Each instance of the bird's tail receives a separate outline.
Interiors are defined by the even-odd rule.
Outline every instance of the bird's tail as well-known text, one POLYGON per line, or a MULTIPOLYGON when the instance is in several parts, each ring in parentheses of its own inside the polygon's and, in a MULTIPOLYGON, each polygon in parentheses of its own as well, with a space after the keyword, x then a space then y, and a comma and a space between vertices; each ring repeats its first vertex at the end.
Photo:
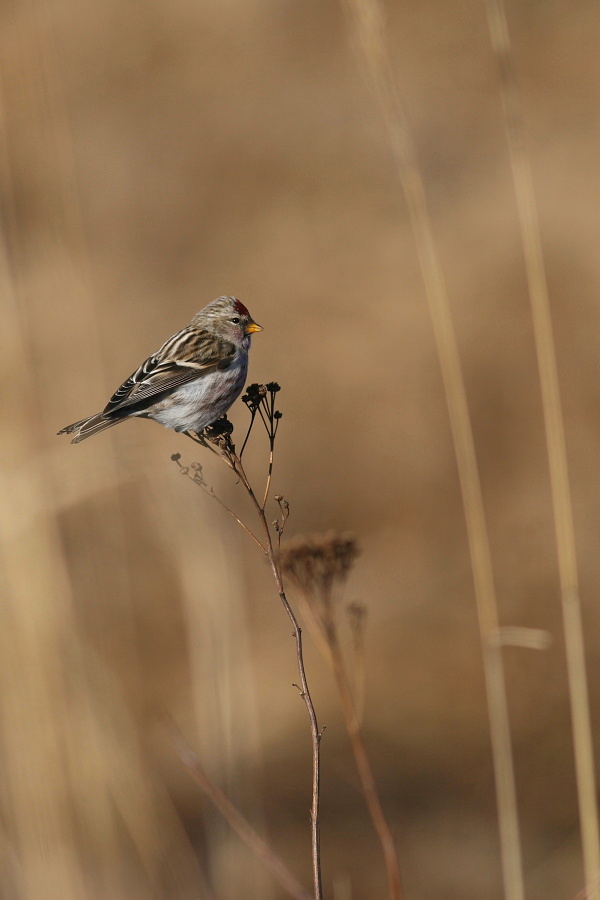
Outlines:
POLYGON ((124 419, 116 417, 106 417, 102 413, 83 419, 60 430, 57 434, 75 434, 70 443, 76 444, 102 431, 119 423, 124 419))

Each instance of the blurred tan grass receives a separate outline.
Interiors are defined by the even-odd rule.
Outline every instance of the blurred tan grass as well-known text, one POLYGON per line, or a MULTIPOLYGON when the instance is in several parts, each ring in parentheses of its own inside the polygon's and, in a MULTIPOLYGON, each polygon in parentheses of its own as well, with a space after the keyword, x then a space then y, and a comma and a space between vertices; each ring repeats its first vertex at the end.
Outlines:
MULTIPOLYGON (((48 874, 65 897, 195 896, 201 882, 197 859, 225 889, 240 882, 251 865, 213 819, 209 853, 199 799, 154 750, 147 722, 162 703, 193 719, 192 693, 209 692, 209 658, 188 657, 188 646, 206 648, 202 608, 176 574, 197 579, 193 528, 184 540, 189 567, 147 512, 148 479, 175 512, 187 508, 168 460, 174 438, 143 422, 78 456, 53 435, 65 422, 92 411, 139 361, 211 296, 231 289, 261 309, 266 341, 253 347, 254 378, 280 377, 290 398, 277 477, 294 504, 292 524, 302 531, 335 526, 357 530, 366 549, 354 590, 370 604, 365 731, 380 752, 375 760, 386 803, 402 835, 409 884, 421 898, 463 900, 498 893, 497 850, 480 669, 456 482, 430 330, 417 299, 421 289, 378 118, 355 72, 342 22, 333 6, 164 5, 91 5, 27 3, 4 7, 1 60, 5 137, 1 170, 8 257, 3 264, 5 383, 18 382, 3 404, 5 610, 3 685, 5 777, 2 853, 9 897, 48 897, 48 874)), ((394 67, 404 72, 440 249, 450 281, 503 608, 515 623, 557 632, 550 501, 543 478, 543 438, 524 290, 502 167, 497 86, 481 59, 490 55, 470 4, 430 9, 410 4, 389 10, 394 67)), ((520 8, 517 23, 542 198, 570 450, 583 588, 590 597, 597 591, 597 315, 595 114, 597 13, 560 5, 520 8)), ((302 872, 306 823, 301 710, 290 710, 289 685, 273 688, 272 671, 285 668, 282 629, 264 598, 262 577, 238 545, 240 569, 231 582, 246 610, 262 755, 236 712, 240 673, 222 674, 231 656, 228 610, 212 628, 224 644, 207 716, 225 724, 226 781, 237 786, 240 802, 265 820, 302 872), (263 755, 275 790, 252 795, 261 778, 263 755)), ((545 655, 506 651, 528 880, 533 896, 573 896, 580 882, 563 660, 558 641, 545 655)), ((339 894, 374 897, 383 885, 356 796, 335 705, 321 671, 318 690, 328 726, 327 854, 339 894)), ((593 710, 597 711, 597 618, 592 608, 587 616, 593 710)), ((208 582, 219 581, 220 552, 203 555, 208 582)), ((247 885, 247 895, 265 896, 259 872, 247 885)))
POLYGON ((499 632, 499 620, 489 540, 472 425, 456 335, 444 276, 440 264, 422 178, 412 137, 391 68, 386 43, 383 7, 379 0, 351 0, 348 4, 355 20, 355 28, 387 127, 409 213, 435 337, 453 438, 468 536, 480 632, 494 766, 505 896, 509 900, 524 900, 524 889, 515 780, 502 649, 496 638, 499 632))
POLYGON ((558 559, 575 757, 586 893, 589 900, 600 896, 600 837, 593 744, 586 670, 586 660, 572 504, 563 416, 545 263, 530 161, 527 153, 522 110, 514 67, 506 13, 503 0, 486 0, 493 49, 498 61, 511 164, 517 201, 532 313, 547 443, 558 559))

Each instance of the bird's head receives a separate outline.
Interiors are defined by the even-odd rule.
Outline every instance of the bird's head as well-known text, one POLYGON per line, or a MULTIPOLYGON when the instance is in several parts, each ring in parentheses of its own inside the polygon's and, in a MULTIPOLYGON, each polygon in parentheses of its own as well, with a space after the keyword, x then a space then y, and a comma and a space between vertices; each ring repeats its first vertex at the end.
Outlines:
POLYGON ((238 346, 248 345, 251 334, 264 330, 261 326, 255 323, 245 305, 235 297, 223 296, 213 301, 197 313, 191 323, 196 327, 208 330, 225 338, 238 346))

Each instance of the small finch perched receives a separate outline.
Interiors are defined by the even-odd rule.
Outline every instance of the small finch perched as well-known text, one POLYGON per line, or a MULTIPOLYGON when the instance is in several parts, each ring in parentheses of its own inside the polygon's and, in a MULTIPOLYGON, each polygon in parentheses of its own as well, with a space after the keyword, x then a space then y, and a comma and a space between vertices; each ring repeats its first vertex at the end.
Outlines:
POLYGON ((263 329, 253 321, 248 309, 235 297, 221 296, 196 313, 189 325, 165 342, 161 348, 144 362, 115 392, 102 412, 63 428, 58 434, 75 434, 71 443, 77 443, 131 417, 149 418, 179 432, 199 432, 225 414, 243 390, 247 373, 251 335, 263 329))

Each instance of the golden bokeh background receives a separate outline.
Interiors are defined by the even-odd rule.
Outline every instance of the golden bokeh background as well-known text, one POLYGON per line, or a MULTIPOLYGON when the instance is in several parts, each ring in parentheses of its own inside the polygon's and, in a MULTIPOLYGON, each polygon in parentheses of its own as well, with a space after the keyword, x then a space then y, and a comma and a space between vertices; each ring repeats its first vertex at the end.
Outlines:
MULTIPOLYGON (((297 697, 293 641, 268 571, 249 539, 211 500, 178 475, 169 454, 205 461, 207 477, 227 502, 251 516, 240 490, 199 447, 149 422, 129 422, 77 447, 54 436, 59 427, 100 409, 121 381, 199 308, 221 293, 238 295, 266 330, 252 340, 251 381, 278 380, 283 413, 273 486, 291 502, 290 535, 334 528, 355 532, 363 550, 346 596, 367 606, 365 739, 399 850, 407 897, 423 900, 478 900, 502 896, 494 785, 476 610, 459 484, 440 371, 410 224, 383 119, 356 54, 343 6, 329 0, 155 0, 90 3, 7 0, 0 11, 2 250, 2 539, 0 896, 5 900, 277 899, 284 896, 183 772, 161 725, 167 714, 177 722, 212 775, 306 885, 309 881, 310 744, 304 707, 297 697)), ((505 657, 528 899, 569 900, 582 886, 574 768, 547 457, 527 287, 497 74, 483 1, 387 3, 387 35, 394 72, 410 120, 457 332, 481 474, 502 624, 544 628, 554 640, 546 651, 507 647, 505 657)), ((565 417, 596 744, 600 741, 599 489, 600 178, 598 166, 600 9, 593 2, 507 0, 544 246, 565 417)), ((322 828, 325 895, 333 900, 385 897, 385 868, 360 794, 330 673, 307 636, 307 668, 324 734, 322 828)), ((248 460, 255 479, 262 479, 268 450, 257 432, 248 460)), ((238 402, 230 417, 241 430, 247 413, 238 402)))

